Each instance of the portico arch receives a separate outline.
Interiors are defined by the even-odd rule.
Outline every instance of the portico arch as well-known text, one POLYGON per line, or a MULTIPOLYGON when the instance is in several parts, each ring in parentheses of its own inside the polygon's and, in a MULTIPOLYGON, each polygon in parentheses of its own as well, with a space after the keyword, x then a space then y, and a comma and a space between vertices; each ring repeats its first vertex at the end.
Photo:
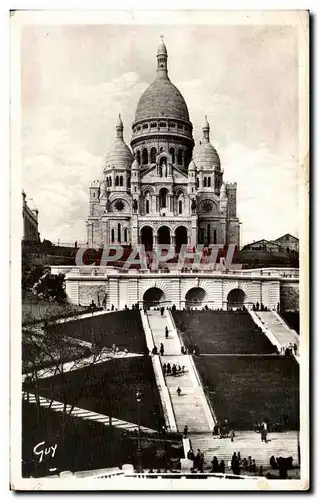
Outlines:
POLYGON ((166 299, 164 292, 160 288, 154 287, 152 287, 145 291, 144 295, 143 296, 143 306, 145 309, 149 309, 151 307, 161 307, 165 305, 166 299))
POLYGON ((183 226, 180 226, 176 228, 175 233, 175 243, 176 247, 180 247, 182 244, 186 244, 188 243, 187 239, 188 237, 187 228, 183 226))
POLYGON ((158 230, 158 244, 162 244, 162 245, 166 244, 169 245, 170 243, 170 231, 169 227, 165 226, 161 226, 158 230))
POLYGON ((227 298, 227 309, 230 310, 240 308, 242 308, 246 300, 246 295, 244 291, 242 289, 238 288, 234 288, 228 293, 227 298))
POLYGON ((186 308, 201 307, 206 298, 206 292, 203 288, 199 287, 195 287, 197 288, 192 288, 186 293, 185 298, 185 302, 186 308))
POLYGON ((153 245, 153 231, 152 227, 148 226, 144 226, 141 230, 141 244, 144 245, 146 250, 151 250, 153 245))

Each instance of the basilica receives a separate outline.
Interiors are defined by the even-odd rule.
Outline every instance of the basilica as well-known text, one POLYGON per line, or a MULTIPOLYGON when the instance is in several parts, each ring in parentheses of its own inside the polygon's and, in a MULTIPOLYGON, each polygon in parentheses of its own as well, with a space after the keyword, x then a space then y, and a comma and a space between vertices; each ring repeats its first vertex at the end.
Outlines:
POLYGON ((87 218, 87 242, 90 247, 101 247, 108 244, 134 245, 143 244, 149 249, 158 244, 169 244, 178 247, 183 244, 194 246, 198 244, 235 244, 239 246, 240 240, 240 224, 237 215, 237 183, 223 183, 223 171, 218 153, 210 141, 210 127, 206 116, 202 129, 202 139, 194 149, 193 128, 185 100, 168 76, 168 56, 166 46, 162 40, 157 51, 157 66, 156 77, 139 99, 132 128, 131 149, 123 140, 123 123, 120 115, 116 125, 116 138, 105 159, 102 179, 91 183, 89 190, 89 214, 87 218))

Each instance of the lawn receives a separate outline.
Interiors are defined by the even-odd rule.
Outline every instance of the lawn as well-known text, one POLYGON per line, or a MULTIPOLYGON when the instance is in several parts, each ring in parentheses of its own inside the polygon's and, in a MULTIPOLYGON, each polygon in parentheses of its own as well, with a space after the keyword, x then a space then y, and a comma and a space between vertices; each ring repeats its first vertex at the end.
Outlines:
POLYGON ((50 326, 50 331, 58 331, 62 334, 69 337, 74 337, 91 343, 93 338, 102 345, 108 347, 112 347, 113 342, 122 351, 126 346, 129 352, 142 353, 146 353, 146 341, 139 310, 124 310, 92 317, 56 324, 50 326))
MULTIPOLYGON (((48 468, 57 468, 55 474, 67 469, 73 472, 79 471, 121 466, 126 463, 131 463, 136 466, 137 462, 136 452, 137 448, 137 433, 129 433, 114 427, 109 427, 93 421, 88 421, 77 418, 71 419, 67 429, 66 437, 63 442, 59 439, 62 415, 47 408, 41 407, 41 418, 38 419, 36 405, 23 402, 22 415, 22 477, 39 477, 51 474, 48 468), (45 447, 57 445, 55 456, 45 455, 41 463, 39 465, 39 457, 33 453, 34 445, 45 441, 45 447)), ((160 435, 141 437, 142 459, 142 465, 147 471, 150 467, 157 468, 165 467, 165 443, 160 435)), ((172 458, 183 458, 183 449, 181 441, 181 437, 168 435, 166 443, 167 457, 172 458)))
POLYGON ((271 423, 279 423, 285 429, 294 430, 298 428, 299 424, 299 364, 293 359, 268 356, 213 356, 209 357, 195 357, 194 360, 204 385, 207 396, 211 402, 218 419, 222 422, 224 418, 228 417, 231 426, 238 430, 252 430, 256 422, 268 417, 271 423))
POLYGON ((200 353, 217 354, 266 354, 276 352, 275 348, 254 322, 248 312, 238 311, 239 312, 223 311, 174 311, 173 314, 176 325, 187 348, 196 344, 200 353))
MULTIPOLYGON (((60 401, 64 401, 64 394, 66 394, 67 403, 86 409, 138 424, 138 410, 136 398, 136 390, 139 385, 142 395, 142 402, 140 410, 140 424, 156 430, 162 427, 165 421, 151 361, 150 356, 140 356, 142 357, 114 359, 110 361, 64 374, 65 383, 61 384, 61 376, 57 375, 53 377, 39 379, 39 395, 60 401)), ((24 386, 33 392, 32 385, 24 386)))
POLYGON ((287 311, 285 312, 281 312, 280 314, 289 327, 296 331, 299 335, 300 323, 300 317, 299 312, 287 311))
POLYGON ((40 321, 49 320, 53 318, 64 317, 71 316, 87 312, 89 308, 66 303, 60 303, 56 301, 52 301, 45 300, 37 296, 30 292, 25 292, 22 301, 22 324, 24 325, 36 321, 40 321))

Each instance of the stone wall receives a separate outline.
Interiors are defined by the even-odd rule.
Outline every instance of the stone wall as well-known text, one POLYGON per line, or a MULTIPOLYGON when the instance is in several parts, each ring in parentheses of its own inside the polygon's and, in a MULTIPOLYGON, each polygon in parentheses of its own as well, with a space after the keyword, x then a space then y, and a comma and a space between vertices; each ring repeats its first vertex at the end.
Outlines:
POLYGON ((299 283, 281 283, 280 290, 280 305, 281 309, 288 311, 294 311, 299 310, 299 283))
POLYGON ((97 306, 102 306, 103 298, 106 297, 106 289, 105 285, 100 282, 90 283, 87 282, 83 283, 79 282, 78 295, 78 303, 85 306, 91 304, 92 300, 94 301, 97 306))

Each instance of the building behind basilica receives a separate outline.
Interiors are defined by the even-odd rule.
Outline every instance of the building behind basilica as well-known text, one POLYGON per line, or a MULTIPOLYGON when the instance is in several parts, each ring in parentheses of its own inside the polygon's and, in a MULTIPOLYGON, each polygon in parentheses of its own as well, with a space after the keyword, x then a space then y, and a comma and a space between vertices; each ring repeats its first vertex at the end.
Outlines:
POLYGON ((193 127, 184 98, 168 77, 166 45, 162 42, 157 50, 157 74, 155 79, 142 95, 138 103, 132 129, 131 150, 123 140, 123 125, 120 115, 116 127, 116 139, 105 159, 102 181, 93 181, 90 186, 89 213, 87 220, 87 239, 89 246, 95 247, 113 243, 128 245, 145 244, 148 249, 156 244, 187 245, 218 243, 239 245, 240 239, 239 220, 237 216, 237 183, 223 183, 223 171, 218 153, 210 142, 210 126, 205 116, 202 139, 194 150, 193 127))

